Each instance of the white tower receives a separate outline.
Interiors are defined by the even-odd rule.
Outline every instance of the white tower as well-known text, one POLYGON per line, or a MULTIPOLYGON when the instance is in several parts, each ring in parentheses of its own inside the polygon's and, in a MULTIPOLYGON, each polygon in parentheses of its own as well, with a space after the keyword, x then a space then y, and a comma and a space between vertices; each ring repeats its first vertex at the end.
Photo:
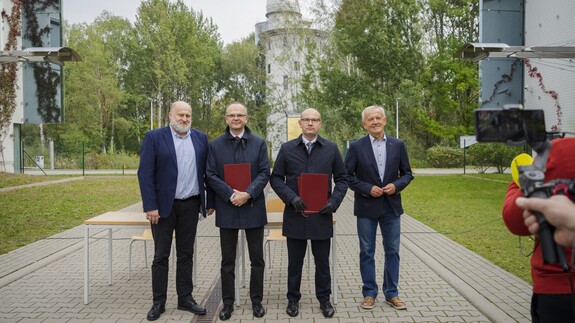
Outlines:
POLYGON ((303 19, 297 0, 267 0, 266 9, 267 21, 256 24, 255 29, 256 42, 265 51, 265 67, 267 74, 266 89, 266 101, 270 106, 270 115, 268 119, 268 138, 272 151, 272 158, 275 158, 281 144, 287 140, 287 116, 298 114, 305 108, 299 102, 298 95, 301 90, 300 81, 306 65, 306 56, 309 46, 313 44, 319 51, 324 37, 322 32, 311 27, 311 22, 303 19))

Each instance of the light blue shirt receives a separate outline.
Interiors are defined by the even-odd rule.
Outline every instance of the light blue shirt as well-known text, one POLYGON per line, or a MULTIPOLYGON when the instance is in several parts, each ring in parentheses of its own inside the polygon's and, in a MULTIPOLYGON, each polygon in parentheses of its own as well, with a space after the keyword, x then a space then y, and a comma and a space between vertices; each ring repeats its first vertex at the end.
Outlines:
POLYGON ((386 162, 386 138, 385 133, 381 140, 378 140, 374 137, 369 134, 372 145, 373 152, 376 160, 380 178, 382 182, 384 177, 386 162))
POLYGON ((191 196, 199 195, 199 188, 196 164, 196 156, 194 147, 190 135, 190 130, 182 139, 172 128, 173 140, 176 152, 178 173, 175 199, 185 199, 191 196))

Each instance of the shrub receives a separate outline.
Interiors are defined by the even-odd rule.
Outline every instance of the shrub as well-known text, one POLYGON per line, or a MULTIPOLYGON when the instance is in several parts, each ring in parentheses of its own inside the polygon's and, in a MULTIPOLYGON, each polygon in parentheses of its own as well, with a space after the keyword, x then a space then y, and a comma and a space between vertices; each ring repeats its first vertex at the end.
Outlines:
POLYGON ((516 156, 522 152, 522 147, 511 147, 501 143, 483 143, 481 144, 476 144, 468 148, 469 163, 477 168, 480 173, 484 173, 489 167, 495 167, 497 172, 498 173, 502 173, 510 166, 511 162, 516 156))
POLYGON ((429 167, 440 168, 447 168, 462 167, 463 163, 463 152, 461 149, 449 147, 439 146, 435 146, 427 149, 427 162, 429 167))

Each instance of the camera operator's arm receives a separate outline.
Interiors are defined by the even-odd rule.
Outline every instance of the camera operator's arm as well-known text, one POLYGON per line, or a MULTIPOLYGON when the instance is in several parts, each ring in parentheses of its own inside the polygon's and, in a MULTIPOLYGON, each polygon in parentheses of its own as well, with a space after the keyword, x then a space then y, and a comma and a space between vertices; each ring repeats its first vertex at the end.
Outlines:
POLYGON ((523 216, 523 209, 518 206, 515 202, 516 199, 523 196, 521 189, 512 181, 509 185, 505 198, 503 206, 502 213, 503 219, 506 226, 510 232, 516 235, 523 236, 528 236, 531 234, 526 226, 525 227, 523 216))
POLYGON ((539 225, 536 218, 530 210, 537 211, 543 214, 546 220, 555 227, 554 238, 557 243, 566 247, 571 247, 575 241, 575 204, 570 199, 563 195, 555 195, 547 199, 531 198, 518 198, 515 203, 520 207, 526 209, 523 213, 524 219, 524 223, 532 234, 538 233, 539 225))

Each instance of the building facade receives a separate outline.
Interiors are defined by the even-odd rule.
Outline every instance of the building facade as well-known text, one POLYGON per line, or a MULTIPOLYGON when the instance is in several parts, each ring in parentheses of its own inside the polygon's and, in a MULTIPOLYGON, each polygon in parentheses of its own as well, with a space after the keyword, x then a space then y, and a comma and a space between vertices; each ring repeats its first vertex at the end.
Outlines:
MULTIPOLYGON (((51 63, 46 61, 38 62, 28 62, 23 58, 16 63, 4 63, 2 73, 7 73, 8 65, 17 67, 14 75, 3 74, 14 82, 15 105, 7 101, 0 102, 2 117, 6 122, 0 125, 0 171, 9 172, 19 172, 23 169, 24 151, 20 138, 22 124, 42 124, 63 122, 63 88, 62 67, 58 64, 51 63)), ((58 47, 62 46, 61 13, 61 0, 33 1, 15 2, 11 0, 0 0, 1 23, 0 42, 4 55, 11 51, 20 51, 27 48, 58 47), (17 35, 14 42, 10 35, 11 33, 17 35)))
POLYGON ((266 101, 270 108, 270 114, 268 118, 268 139, 272 153, 272 158, 275 158, 281 144, 288 140, 288 117, 297 115, 304 109, 298 96, 301 91, 300 81, 305 71, 307 53, 311 48, 320 52, 325 35, 321 31, 312 27, 312 23, 302 18, 302 14, 297 0, 267 0, 266 7, 266 16, 267 20, 256 24, 255 28, 256 44, 262 48, 265 56, 266 82, 266 101))
MULTIPOLYGON (((533 58, 528 59, 512 58, 491 58, 480 61, 480 77, 481 85, 480 108, 502 107, 506 104, 521 104, 527 109, 544 109, 547 131, 556 131, 575 132, 575 58, 565 59, 533 58)), ((511 46, 535 47, 540 46, 575 46, 575 38, 572 31, 575 26, 575 2, 571 0, 558 0, 550 2, 538 1, 511 0, 507 1, 481 0, 480 5, 480 43, 504 43, 511 46)))

